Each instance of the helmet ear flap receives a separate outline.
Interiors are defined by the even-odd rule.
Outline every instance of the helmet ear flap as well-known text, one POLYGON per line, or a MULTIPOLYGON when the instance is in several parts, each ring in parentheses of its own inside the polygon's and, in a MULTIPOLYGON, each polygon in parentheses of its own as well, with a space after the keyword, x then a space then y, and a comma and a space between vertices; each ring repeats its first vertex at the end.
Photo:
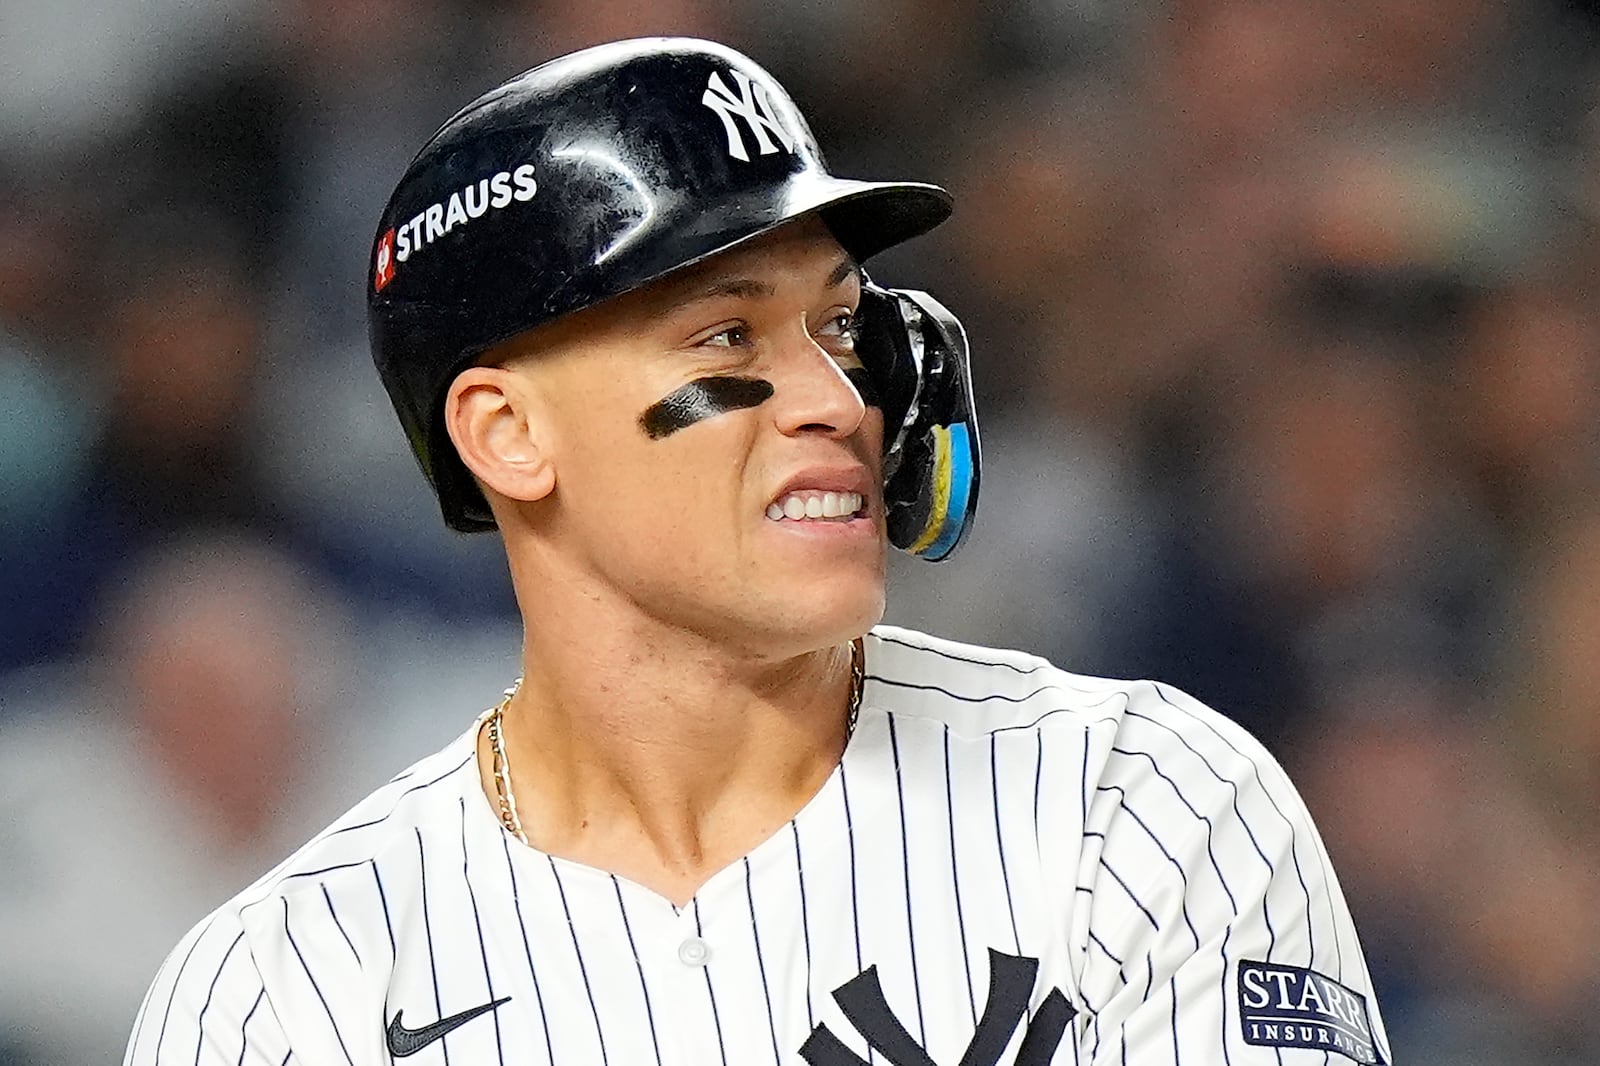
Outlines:
POLYGON ((856 350, 879 395, 885 424, 885 498, 889 538, 896 547, 931 562, 947 558, 964 537, 976 512, 981 466, 980 442, 971 388, 969 351, 965 331, 956 317, 932 296, 920 291, 883 289, 864 280, 858 315, 856 350))
POLYGON ((863 270, 860 300, 854 316, 855 350, 870 378, 873 394, 870 398, 884 413, 884 447, 886 456, 893 454, 901 436, 906 418, 920 391, 920 363, 912 352, 911 341, 894 292, 873 284, 863 270))

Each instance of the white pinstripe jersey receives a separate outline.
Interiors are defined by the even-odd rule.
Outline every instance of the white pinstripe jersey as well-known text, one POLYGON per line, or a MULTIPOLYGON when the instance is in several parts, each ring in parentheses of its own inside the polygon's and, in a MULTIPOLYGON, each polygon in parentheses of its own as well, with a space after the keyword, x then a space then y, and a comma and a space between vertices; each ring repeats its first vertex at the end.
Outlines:
POLYGON ((504 832, 478 782, 473 729, 374 793, 281 865, 204 920, 178 945, 155 979, 136 1022, 126 1063, 366 1066, 412 1055, 418 1066, 551 1063, 563 1066, 842 1066, 853 1063, 968 1066, 1116 1063, 1245 1066, 1391 1061, 1361 950, 1324 848, 1290 782, 1266 752, 1237 726, 1167 686, 1073 676, 1027 655, 955 644, 882 626, 865 640, 867 677, 859 723, 837 770, 790 824, 710 880, 682 910, 635 883, 519 845, 504 832))

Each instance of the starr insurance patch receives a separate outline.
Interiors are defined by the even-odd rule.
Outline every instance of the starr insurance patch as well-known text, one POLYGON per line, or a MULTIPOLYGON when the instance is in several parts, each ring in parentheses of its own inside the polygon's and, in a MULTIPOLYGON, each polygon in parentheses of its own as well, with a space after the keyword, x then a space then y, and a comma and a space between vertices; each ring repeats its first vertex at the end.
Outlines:
POLYGON ((1257 1046, 1305 1048, 1340 1054, 1362 1066, 1387 1066, 1373 1036, 1365 996, 1312 969, 1276 963, 1241 960, 1238 965, 1238 992, 1239 1016, 1245 1042, 1257 1046))

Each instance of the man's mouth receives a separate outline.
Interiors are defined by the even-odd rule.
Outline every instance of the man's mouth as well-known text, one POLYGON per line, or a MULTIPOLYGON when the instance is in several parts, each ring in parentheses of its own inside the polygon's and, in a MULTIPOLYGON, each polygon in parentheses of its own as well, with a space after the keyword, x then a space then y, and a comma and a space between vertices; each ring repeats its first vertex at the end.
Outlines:
POLYGON ((859 493, 813 490, 789 492, 772 503, 766 509, 767 518, 774 521, 850 520, 863 513, 864 499, 859 493))

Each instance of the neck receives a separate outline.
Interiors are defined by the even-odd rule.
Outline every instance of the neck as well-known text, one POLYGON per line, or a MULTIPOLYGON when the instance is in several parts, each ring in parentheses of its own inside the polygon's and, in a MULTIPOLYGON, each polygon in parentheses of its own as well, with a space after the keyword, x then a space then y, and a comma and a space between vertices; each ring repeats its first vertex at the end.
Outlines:
MULTIPOLYGON (((521 828, 533 847, 627 877, 678 903, 686 902, 706 879, 782 827, 824 784, 844 750, 852 686, 849 643, 777 660, 759 660, 686 634, 619 635, 620 627, 564 627, 558 635, 529 633, 524 655, 524 681, 503 712, 503 739, 521 828)), ((491 758, 483 750, 484 785, 498 810, 491 758)))

